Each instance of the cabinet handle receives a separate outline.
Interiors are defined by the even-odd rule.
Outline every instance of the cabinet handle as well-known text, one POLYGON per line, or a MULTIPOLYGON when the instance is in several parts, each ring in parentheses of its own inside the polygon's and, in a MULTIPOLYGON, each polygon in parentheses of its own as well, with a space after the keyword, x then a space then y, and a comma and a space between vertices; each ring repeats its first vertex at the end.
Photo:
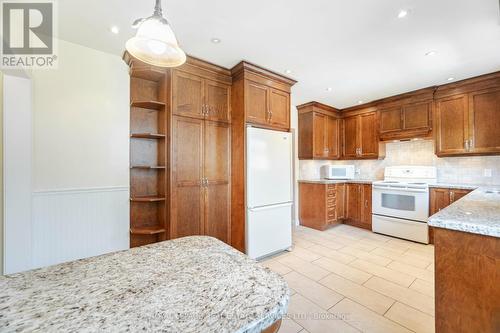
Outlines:
POLYGON ((467 151, 469 151, 469 140, 465 140, 464 143, 464 149, 467 151))
POLYGON ((269 119, 271 122, 273 113, 272 111, 269 111, 269 119))
POLYGON ((469 141, 469 149, 472 150, 474 149, 474 139, 472 136, 469 141))
POLYGON ((365 208, 368 208, 368 200, 365 200, 365 208))

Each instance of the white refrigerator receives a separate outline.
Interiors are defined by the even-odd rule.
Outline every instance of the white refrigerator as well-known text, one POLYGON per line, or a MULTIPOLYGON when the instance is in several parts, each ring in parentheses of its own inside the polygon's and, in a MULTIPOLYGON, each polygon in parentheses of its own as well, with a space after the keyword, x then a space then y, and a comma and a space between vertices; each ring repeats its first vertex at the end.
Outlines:
POLYGON ((292 246, 292 214, 293 194, 292 165, 292 133, 261 129, 247 126, 246 165, 246 244, 247 256, 256 259, 288 249, 292 246))

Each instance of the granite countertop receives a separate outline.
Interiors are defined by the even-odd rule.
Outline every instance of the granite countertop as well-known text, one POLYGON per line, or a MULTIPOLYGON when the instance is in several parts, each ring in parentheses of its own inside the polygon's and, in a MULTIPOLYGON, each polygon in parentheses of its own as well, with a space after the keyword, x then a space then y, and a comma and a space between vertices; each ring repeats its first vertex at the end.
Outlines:
POLYGON ((439 212, 431 216, 428 223, 430 226, 495 237, 500 237, 500 187, 480 187, 465 196, 439 212))
POLYGON ((286 314, 289 298, 289 290, 285 281, 279 276, 222 242, 211 237, 197 236, 178 239, 21 273, 0 277, 0 332, 53 332, 57 331, 122 332, 153 331, 174 332, 259 332, 286 314))
POLYGON ((453 183, 432 183, 434 184, 429 184, 429 187, 434 188, 438 188, 457 189, 474 190, 478 188, 486 186, 488 185, 474 184, 473 184, 453 183))
POLYGON ((301 179, 297 181, 300 183, 322 184, 335 184, 352 183, 367 184, 371 184, 375 181, 377 180, 373 179, 359 179, 339 180, 318 179, 301 179))

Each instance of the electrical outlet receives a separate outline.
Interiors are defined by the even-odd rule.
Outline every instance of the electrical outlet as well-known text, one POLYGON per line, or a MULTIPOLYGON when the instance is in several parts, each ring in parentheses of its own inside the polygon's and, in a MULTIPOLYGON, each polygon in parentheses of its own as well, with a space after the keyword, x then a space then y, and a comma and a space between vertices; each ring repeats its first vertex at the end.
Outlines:
POLYGON ((492 177, 492 169, 484 169, 484 177, 492 177))

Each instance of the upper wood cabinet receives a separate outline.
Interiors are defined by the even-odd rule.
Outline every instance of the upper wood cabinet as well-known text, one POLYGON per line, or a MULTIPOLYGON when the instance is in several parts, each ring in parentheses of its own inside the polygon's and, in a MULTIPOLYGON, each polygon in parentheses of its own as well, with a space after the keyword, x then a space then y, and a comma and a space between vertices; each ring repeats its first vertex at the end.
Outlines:
POLYGON ((343 158, 348 159, 375 159, 379 158, 379 146, 378 129, 377 112, 369 112, 347 117, 343 119, 343 158))
POLYGON ((290 94, 276 89, 271 88, 267 91, 269 91, 269 98, 270 102, 269 113, 269 121, 271 126, 283 128, 290 128, 290 94))
POLYGON ((401 104, 389 106, 379 105, 378 107, 380 114, 380 139, 384 140, 399 139, 407 139, 419 137, 427 137, 432 129, 432 101, 401 104))
POLYGON ((269 100, 268 87, 251 81, 247 81, 246 84, 246 96, 249 97, 245 100, 246 102, 246 118, 249 122, 258 124, 262 124, 266 125, 268 121, 269 109, 269 100))
POLYGON ((477 155, 500 154, 500 86, 487 89, 459 94, 455 94, 436 99, 435 106, 435 117, 436 129, 435 133, 436 147, 436 155, 441 156, 468 155, 477 155))
POLYGON ((340 159, 340 124, 339 115, 337 110, 316 102, 298 106, 299 114, 299 159, 318 159, 331 160, 340 159))
POLYGON ((172 71, 172 113, 176 115, 217 121, 230 122, 231 98, 231 85, 214 79, 206 78, 203 71, 199 71, 195 68, 186 68, 180 67, 183 69, 176 69, 172 71))

